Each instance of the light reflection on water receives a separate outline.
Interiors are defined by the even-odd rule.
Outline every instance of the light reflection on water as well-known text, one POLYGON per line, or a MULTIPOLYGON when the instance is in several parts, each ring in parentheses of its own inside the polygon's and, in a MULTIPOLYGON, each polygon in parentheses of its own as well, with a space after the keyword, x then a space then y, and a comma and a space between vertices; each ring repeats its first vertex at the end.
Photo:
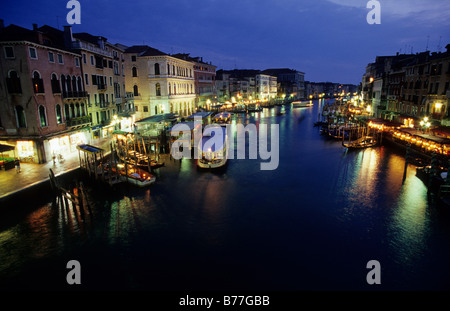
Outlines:
POLYGON ((146 189, 127 187, 107 192, 90 189, 89 194, 93 213, 84 215, 72 207, 64 210, 48 204, 39 207, 13 225, 2 225, 0 235, 0 285, 7 284, 15 276, 16 287, 22 287, 28 277, 23 271, 43 266, 50 270, 49 285, 58 280, 57 265, 64 266, 67 258, 79 258, 91 273, 92 287, 171 289, 222 289, 370 289, 365 282, 367 260, 379 259, 383 269, 384 289, 434 288, 448 289, 449 270, 446 265, 450 259, 449 245, 450 237, 448 215, 428 203, 425 185, 415 176, 415 167, 408 166, 406 182, 402 183, 404 164, 402 152, 395 152, 386 146, 358 151, 346 151, 339 142, 327 140, 313 127, 323 100, 313 108, 297 109, 286 107, 286 115, 276 115, 278 107, 247 115, 234 115, 233 124, 276 123, 280 124, 280 164, 276 171, 259 171, 259 160, 230 160, 224 172, 216 173, 198 171, 193 160, 184 159, 180 161, 165 159, 166 167, 159 169, 157 183, 146 189), (112 267, 120 267, 118 276, 110 274, 112 267))

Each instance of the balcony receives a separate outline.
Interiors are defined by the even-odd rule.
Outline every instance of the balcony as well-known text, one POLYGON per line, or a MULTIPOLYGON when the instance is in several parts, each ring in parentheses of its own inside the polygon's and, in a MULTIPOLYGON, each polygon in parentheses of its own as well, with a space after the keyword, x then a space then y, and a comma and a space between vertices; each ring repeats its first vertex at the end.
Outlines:
POLYGON ((85 43, 80 41, 75 41, 77 42, 72 42, 72 47, 75 49, 82 49, 86 50, 99 54, 104 55, 102 56, 112 57, 112 52, 107 51, 96 47, 90 44, 85 43))
POLYGON ((67 120, 66 121, 66 126, 71 127, 78 126, 87 125, 91 123, 91 117, 89 116, 84 116, 82 117, 78 117, 67 120))
POLYGON ((102 91, 107 90, 107 84, 97 84, 97 89, 102 91))
POLYGON ((62 96, 64 99, 77 98, 86 98, 87 96, 87 92, 83 91, 73 91, 65 92, 65 90, 62 94, 62 96))

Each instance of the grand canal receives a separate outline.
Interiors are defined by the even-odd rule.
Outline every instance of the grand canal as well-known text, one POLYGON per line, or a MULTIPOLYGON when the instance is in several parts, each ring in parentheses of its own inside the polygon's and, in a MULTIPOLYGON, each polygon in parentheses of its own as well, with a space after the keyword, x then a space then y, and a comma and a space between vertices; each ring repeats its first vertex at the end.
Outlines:
POLYGON ((93 214, 82 217, 71 210, 66 212, 52 205, 50 201, 29 206, 26 213, 0 220, 0 288, 33 289, 72 289, 66 282, 66 263, 73 258, 81 263, 82 289, 223 290, 450 290, 450 212, 428 201, 426 187, 415 175, 415 166, 409 166, 406 179, 403 184, 404 154, 387 146, 349 152, 337 141, 325 139, 313 125, 324 101, 316 101, 313 108, 286 108, 286 114, 279 116, 277 107, 257 113, 234 115, 233 123, 278 123, 280 132, 280 160, 277 170, 260 171, 260 160, 230 160, 225 170, 217 173, 197 170, 194 160, 166 160, 166 166, 158 170, 156 183, 148 188, 121 187, 113 191, 88 188, 93 214), (366 263, 371 260, 379 260, 381 267, 381 285, 368 285, 366 263))

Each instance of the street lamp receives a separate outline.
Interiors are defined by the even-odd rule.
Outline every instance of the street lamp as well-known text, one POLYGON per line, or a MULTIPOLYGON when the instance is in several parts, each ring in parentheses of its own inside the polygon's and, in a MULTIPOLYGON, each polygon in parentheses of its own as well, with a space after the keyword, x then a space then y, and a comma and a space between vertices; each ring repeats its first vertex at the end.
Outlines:
POLYGON ((429 123, 429 119, 428 117, 424 117, 424 118, 420 123, 421 126, 423 131, 426 132, 426 131, 431 125, 430 121, 429 123))

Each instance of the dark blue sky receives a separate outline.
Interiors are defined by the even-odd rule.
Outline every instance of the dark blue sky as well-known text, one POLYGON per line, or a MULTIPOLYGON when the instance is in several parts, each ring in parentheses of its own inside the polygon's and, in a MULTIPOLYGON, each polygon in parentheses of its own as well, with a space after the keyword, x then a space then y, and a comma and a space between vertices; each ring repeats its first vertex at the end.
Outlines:
MULTIPOLYGON (((305 79, 311 81, 327 81, 359 84, 366 65, 374 60, 377 55, 392 55, 398 52, 420 52, 426 50, 437 51, 440 42, 441 52, 450 41, 450 0, 381 0, 381 25, 369 25, 365 19, 370 9, 366 8, 368 0, 166 0, 162 1, 146 0, 78 0, 81 4, 81 24, 73 26, 73 32, 85 32, 106 37, 112 43, 121 43, 127 45, 146 44, 168 53, 189 53, 193 56, 202 56, 205 61, 210 61, 221 69, 243 69, 290 68, 305 72, 305 79)), ((31 29, 33 22, 41 26, 45 24, 62 29, 68 12, 66 0, 10 1, 2 0, 0 13, 6 25, 14 24, 31 29)))

